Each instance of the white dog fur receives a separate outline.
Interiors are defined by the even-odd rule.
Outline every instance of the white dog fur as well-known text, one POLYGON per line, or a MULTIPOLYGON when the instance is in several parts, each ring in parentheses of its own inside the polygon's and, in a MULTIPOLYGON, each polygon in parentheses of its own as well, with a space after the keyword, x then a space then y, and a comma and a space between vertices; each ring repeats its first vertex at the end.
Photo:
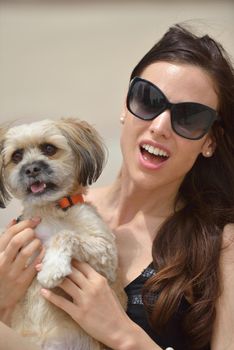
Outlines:
MULTIPOLYGON (((12 327, 38 344, 45 350, 99 350, 105 347, 85 333, 69 316, 45 300, 40 294, 41 286, 54 289, 71 271, 71 259, 75 258, 81 261, 86 261, 99 272, 106 277, 110 284, 116 284, 117 258, 117 253, 114 236, 99 216, 94 207, 86 203, 78 203, 65 210, 58 206, 58 202, 61 198, 72 195, 84 193, 87 186, 97 179, 102 170, 105 154, 104 148, 101 140, 95 129, 87 123, 70 118, 58 120, 46 120, 12 127, 7 130, 1 130, 0 143, 1 148, 0 159, 0 206, 4 206, 11 195, 22 201, 23 207, 22 219, 40 217, 41 221, 36 230, 36 234, 42 241, 46 249, 41 271, 37 275, 24 298, 17 306, 12 319, 12 327)), ((62 293, 60 288, 56 288, 56 293, 62 293)), ((121 294, 121 290, 116 290, 117 294, 121 294)))

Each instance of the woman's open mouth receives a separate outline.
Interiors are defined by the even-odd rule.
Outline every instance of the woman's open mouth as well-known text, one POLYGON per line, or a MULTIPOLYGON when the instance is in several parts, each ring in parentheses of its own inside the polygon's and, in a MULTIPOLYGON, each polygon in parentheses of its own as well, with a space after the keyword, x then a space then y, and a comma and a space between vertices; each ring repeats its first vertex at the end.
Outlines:
POLYGON ((140 146, 140 150, 144 164, 148 164, 150 166, 148 167, 153 167, 159 165, 164 162, 169 158, 169 154, 164 150, 161 149, 157 147, 155 147, 149 144, 143 144, 140 146))

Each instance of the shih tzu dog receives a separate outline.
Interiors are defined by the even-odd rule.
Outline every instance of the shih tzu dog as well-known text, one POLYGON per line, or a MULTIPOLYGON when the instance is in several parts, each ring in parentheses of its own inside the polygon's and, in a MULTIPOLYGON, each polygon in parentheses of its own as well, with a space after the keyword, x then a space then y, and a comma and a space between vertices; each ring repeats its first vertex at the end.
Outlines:
MULTIPOLYGON (((12 319, 12 327, 38 344, 45 350, 98 350, 106 348, 89 336, 67 315, 44 299, 40 294, 41 285, 47 288, 53 288, 57 287, 64 277, 71 273, 71 258, 87 262, 100 273, 105 276, 111 285, 116 285, 117 253, 114 236, 99 216, 94 207, 84 202, 82 196, 85 192, 86 187, 98 178, 102 170, 105 157, 105 149, 99 136, 95 129, 85 122, 70 118, 58 120, 46 120, 12 127, 0 133, 0 206, 4 206, 11 195, 22 201, 23 209, 21 220, 39 216, 42 220, 36 229, 36 234, 41 240, 46 249, 42 264, 42 269, 37 275, 24 298, 17 306, 12 319)), ((115 293, 122 295, 120 287, 115 293)), ((60 288, 56 288, 56 293, 62 293, 60 288)))

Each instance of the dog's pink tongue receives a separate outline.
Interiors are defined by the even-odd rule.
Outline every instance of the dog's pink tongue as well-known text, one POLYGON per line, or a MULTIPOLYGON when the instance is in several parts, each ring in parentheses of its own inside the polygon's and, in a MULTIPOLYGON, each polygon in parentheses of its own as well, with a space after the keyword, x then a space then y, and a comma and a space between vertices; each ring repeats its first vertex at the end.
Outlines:
POLYGON ((30 188, 32 189, 30 190, 34 193, 36 193, 44 191, 45 187, 46 187, 45 183, 41 182, 36 183, 32 184, 30 188))

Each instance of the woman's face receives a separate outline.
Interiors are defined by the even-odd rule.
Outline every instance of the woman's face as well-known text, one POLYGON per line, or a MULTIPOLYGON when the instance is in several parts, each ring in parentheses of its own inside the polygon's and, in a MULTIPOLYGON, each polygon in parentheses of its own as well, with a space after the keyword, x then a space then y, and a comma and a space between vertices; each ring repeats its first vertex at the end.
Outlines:
MULTIPOLYGON (((123 165, 124 173, 128 175, 134 182, 150 190, 156 189, 160 186, 172 186, 172 189, 177 190, 186 174, 190 170, 199 154, 202 153, 205 157, 208 150, 212 156, 215 146, 209 134, 207 134, 198 140, 189 140, 178 135, 172 130, 170 116, 170 110, 166 110, 153 120, 149 121, 145 121, 136 117, 128 111, 125 106, 124 115, 124 123, 121 138, 121 145, 123 156, 123 165), (157 156, 151 152, 162 154, 157 156)), ((188 102, 195 102, 203 104, 217 110, 218 99, 213 82, 209 75, 202 69, 193 65, 176 63, 172 63, 161 61, 152 64, 145 68, 140 77, 157 85, 171 103, 188 102)))

